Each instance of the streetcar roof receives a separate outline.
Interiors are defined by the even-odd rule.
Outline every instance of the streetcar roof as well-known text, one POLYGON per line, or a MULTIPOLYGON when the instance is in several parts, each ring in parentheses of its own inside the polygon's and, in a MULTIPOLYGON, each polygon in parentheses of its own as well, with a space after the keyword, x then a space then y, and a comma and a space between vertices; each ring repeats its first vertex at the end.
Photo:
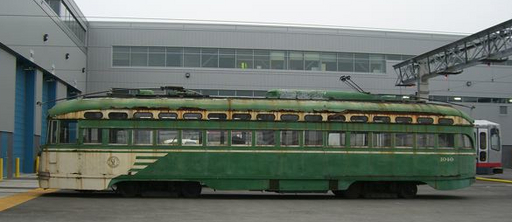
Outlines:
POLYGON ((278 111, 303 112, 330 112, 334 113, 353 112, 380 113, 390 113, 417 114, 449 116, 459 116, 473 123, 473 119, 466 114, 450 106, 427 103, 406 103, 374 101, 339 101, 284 99, 261 99, 239 98, 119 98, 103 97, 101 98, 93 98, 69 100, 59 103, 48 111, 50 117, 72 112, 91 110, 126 109, 156 109, 189 110, 224 111, 251 111, 274 112, 278 111))

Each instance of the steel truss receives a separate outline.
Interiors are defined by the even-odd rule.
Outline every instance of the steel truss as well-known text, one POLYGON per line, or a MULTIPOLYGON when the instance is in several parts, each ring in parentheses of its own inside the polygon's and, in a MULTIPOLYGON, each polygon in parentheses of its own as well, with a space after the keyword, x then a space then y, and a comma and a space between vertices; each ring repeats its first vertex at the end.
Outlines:
POLYGON ((512 19, 502 23, 469 36, 444 46, 402 62, 393 66, 398 76, 396 86, 412 86, 417 84, 421 81, 425 81, 438 75, 459 74, 464 68, 483 63, 504 62, 512 53, 512 19))

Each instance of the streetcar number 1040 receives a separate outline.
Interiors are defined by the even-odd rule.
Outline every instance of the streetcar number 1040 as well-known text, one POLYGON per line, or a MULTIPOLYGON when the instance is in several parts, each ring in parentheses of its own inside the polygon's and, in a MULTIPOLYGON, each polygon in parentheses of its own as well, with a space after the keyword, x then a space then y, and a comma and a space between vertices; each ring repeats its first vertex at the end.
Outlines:
POLYGON ((454 157, 440 157, 440 162, 454 162, 454 157))

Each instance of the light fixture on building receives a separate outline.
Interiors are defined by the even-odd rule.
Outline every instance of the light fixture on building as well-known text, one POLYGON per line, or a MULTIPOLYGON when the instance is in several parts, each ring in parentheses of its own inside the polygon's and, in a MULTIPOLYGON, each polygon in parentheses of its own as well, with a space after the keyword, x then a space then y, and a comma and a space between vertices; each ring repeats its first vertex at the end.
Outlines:
POLYGON ((511 103, 512 103, 512 99, 509 99, 508 102, 511 103))
POLYGON ((472 82, 471 81, 467 81, 466 84, 467 88, 468 87, 472 86, 472 82))
POLYGON ((84 73, 85 73, 86 70, 84 66, 81 70, 83 74, 84 73))
POLYGON ((49 35, 48 34, 44 34, 43 36, 43 40, 44 42, 48 41, 49 37, 49 35))
POLYGON ((410 96, 402 96, 402 99, 410 99, 410 96))
POLYGON ((454 97, 454 100, 457 101, 461 101, 463 99, 460 97, 454 97))
POLYGON ((70 55, 71 54, 67 53, 66 52, 65 57, 66 60, 69 59, 70 55))
POLYGON ((185 77, 188 78, 190 78, 190 73, 186 72, 188 73, 185 73, 185 77))

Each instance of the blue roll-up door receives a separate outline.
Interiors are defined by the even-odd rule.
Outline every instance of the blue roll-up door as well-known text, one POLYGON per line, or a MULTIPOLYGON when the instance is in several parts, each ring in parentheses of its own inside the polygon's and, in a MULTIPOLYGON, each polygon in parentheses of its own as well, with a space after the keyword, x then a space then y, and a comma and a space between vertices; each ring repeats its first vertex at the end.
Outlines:
POLYGON ((20 168, 21 172, 29 173, 33 173, 34 147, 34 116, 35 94, 35 70, 25 70, 22 66, 18 66, 16 72, 15 106, 15 125, 13 143, 13 158, 20 158, 21 164, 20 168))

